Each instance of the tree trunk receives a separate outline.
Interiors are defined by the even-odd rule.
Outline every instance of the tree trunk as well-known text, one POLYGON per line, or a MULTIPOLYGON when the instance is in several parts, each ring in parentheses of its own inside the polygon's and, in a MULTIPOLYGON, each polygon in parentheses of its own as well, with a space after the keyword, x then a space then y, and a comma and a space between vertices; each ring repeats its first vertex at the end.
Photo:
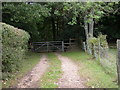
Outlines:
POLYGON ((87 21, 87 17, 85 15, 84 20, 84 26, 86 37, 86 45, 87 47, 86 48, 88 53, 90 53, 88 40, 89 36, 88 25, 89 24, 85 21, 87 21))
POLYGON ((56 32, 55 27, 55 22, 53 17, 52 20, 52 25, 53 35, 53 39, 54 41, 56 39, 55 30, 56 32))
MULTIPOLYGON (((92 16, 90 19, 89 26, 89 36, 92 37, 93 37, 93 35, 94 23, 92 16)), ((94 14, 93 9, 90 14, 93 15, 94 14)))
POLYGON ((57 39, 56 38, 56 32, 55 25, 55 21, 54 12, 55 10, 52 6, 51 16, 52 28, 53 36, 53 40, 57 39))
POLYGON ((87 17, 85 15, 84 20, 84 26, 86 37, 86 39, 87 41, 89 36, 88 33, 89 35, 88 30, 88 23, 85 21, 87 21, 87 17))
MULTIPOLYGON (((89 54, 93 54, 89 43, 88 40, 89 38, 93 37, 93 30, 94 24, 93 17, 88 18, 91 20, 88 24, 87 21, 88 20, 87 15, 89 13, 87 13, 84 18, 84 26, 86 37, 87 51, 89 54)), ((94 13, 93 9, 89 14, 93 15, 94 13)))
POLYGON ((94 23, 93 18, 91 18, 91 22, 89 24, 89 33, 90 37, 93 37, 93 33, 94 23))
POLYGON ((59 28, 59 17, 57 17, 56 26, 56 34, 58 40, 59 28))

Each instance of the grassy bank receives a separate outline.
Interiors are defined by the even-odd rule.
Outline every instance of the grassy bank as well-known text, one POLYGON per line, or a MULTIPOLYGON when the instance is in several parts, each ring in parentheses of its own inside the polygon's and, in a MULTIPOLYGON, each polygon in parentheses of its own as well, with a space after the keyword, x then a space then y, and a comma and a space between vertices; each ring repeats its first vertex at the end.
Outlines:
POLYGON ((41 80, 41 84, 40 87, 43 88, 57 88, 58 87, 57 82, 60 77, 62 72, 61 68, 61 64, 60 60, 58 60, 57 56, 54 55, 54 53, 48 53, 48 57, 49 61, 48 59, 49 65, 48 69, 44 75, 41 80))
POLYGON ((116 88, 118 87, 116 81, 115 83, 116 78, 112 75, 106 73, 102 66, 100 65, 98 61, 93 58, 93 57, 89 55, 84 52, 80 51, 82 52, 78 51, 75 51, 71 52, 66 52, 61 54, 70 58, 76 62, 79 66, 79 70, 80 76, 84 78, 85 80, 85 84, 87 87, 98 88, 116 88))
POLYGON ((38 53, 29 52, 26 54, 25 61, 24 59, 21 65, 22 65, 22 66, 19 72, 15 73, 13 73, 11 78, 8 80, 3 82, 2 85, 3 88, 7 88, 11 86, 13 86, 17 83, 17 79, 19 79, 32 69, 39 61, 40 59, 40 54, 38 53))

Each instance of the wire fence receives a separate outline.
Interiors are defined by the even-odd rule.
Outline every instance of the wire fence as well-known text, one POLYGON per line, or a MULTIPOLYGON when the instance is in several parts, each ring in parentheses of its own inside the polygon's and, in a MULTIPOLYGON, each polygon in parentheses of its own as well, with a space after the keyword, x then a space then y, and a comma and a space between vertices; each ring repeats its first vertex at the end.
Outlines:
MULTIPOLYGON (((100 64, 105 68, 103 69, 108 70, 106 71, 115 75, 117 75, 117 70, 116 61, 117 57, 116 59, 117 52, 114 51, 113 52, 115 53, 112 53, 112 50, 107 47, 102 47, 104 46, 100 45, 100 41, 98 44, 89 45, 89 48, 86 43, 87 42, 83 42, 83 48, 85 52, 89 53, 89 54, 94 56, 96 59, 96 61, 97 59, 99 63, 100 61, 100 64)), ((116 50, 117 51, 117 49, 113 49, 116 50)))

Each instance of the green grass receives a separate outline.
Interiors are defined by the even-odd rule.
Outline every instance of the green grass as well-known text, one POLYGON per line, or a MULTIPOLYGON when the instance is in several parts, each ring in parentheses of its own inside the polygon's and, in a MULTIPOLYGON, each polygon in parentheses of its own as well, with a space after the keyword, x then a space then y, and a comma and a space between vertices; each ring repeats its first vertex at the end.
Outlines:
POLYGON ((117 49, 109 49, 109 54, 108 52, 109 56, 109 59, 108 59, 110 63, 111 63, 109 67, 110 67, 111 71, 111 73, 114 73, 112 74, 117 76, 117 68, 116 64, 117 58, 117 49))
POLYGON ((79 70, 80 76, 84 78, 85 80, 85 84, 87 87, 100 88, 118 88, 118 86, 116 82, 113 81, 115 81, 115 77, 111 75, 106 73, 102 66, 100 65, 98 61, 94 59, 91 55, 85 54, 87 53, 80 51, 82 52, 78 51, 75 51, 71 52, 66 52, 61 54, 70 58, 76 62, 79 66, 79 70))
POLYGON ((117 55, 117 49, 110 49, 109 52, 115 56, 117 55))
POLYGON ((9 88, 7 87, 13 86, 17 83, 17 79, 23 78, 21 77, 23 76, 28 72, 39 62, 40 58, 40 54, 38 53, 28 52, 25 58, 25 61, 24 59, 21 65, 22 65, 22 66, 19 72, 15 73, 12 78, 11 78, 5 82, 3 83, 2 84, 3 89, 4 88, 9 88))
POLYGON ((57 56, 54 55, 54 53, 48 53, 49 65, 48 69, 44 75, 41 80, 42 80, 41 83, 40 87, 43 88, 56 88, 59 86, 56 84, 61 75, 62 71, 61 68, 61 64, 60 60, 58 60, 57 56))
POLYGON ((105 71, 111 75, 112 75, 117 78, 117 68, 116 64, 117 58, 117 49, 112 49, 110 48, 108 52, 108 58, 101 58, 100 61, 101 62, 103 67, 104 67, 105 71))

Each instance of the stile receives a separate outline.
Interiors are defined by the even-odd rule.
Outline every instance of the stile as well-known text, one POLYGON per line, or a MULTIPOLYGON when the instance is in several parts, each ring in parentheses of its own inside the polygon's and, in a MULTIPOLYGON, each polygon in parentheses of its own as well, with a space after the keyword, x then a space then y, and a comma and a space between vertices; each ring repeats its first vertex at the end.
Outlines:
POLYGON ((118 53, 117 66, 118 79, 118 84, 120 88, 120 40, 117 40, 117 45, 118 53))

